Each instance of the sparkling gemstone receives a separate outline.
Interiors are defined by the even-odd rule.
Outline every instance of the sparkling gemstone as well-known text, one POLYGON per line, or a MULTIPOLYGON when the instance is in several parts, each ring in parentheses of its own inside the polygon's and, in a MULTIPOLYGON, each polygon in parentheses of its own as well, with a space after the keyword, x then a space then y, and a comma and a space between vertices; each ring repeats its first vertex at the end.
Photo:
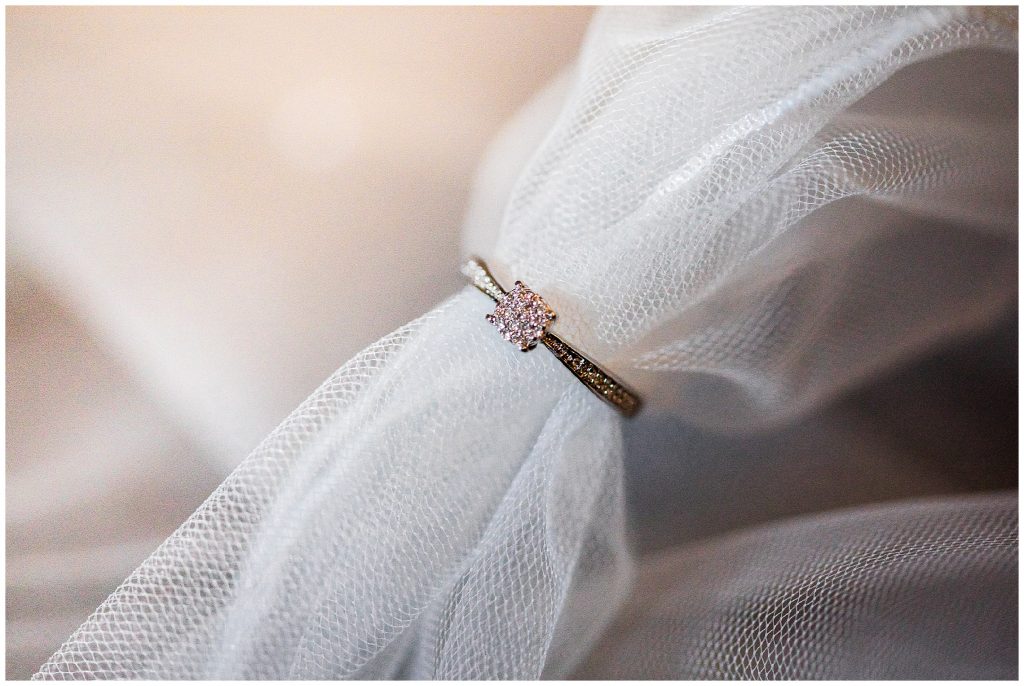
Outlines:
POLYGON ((503 337, 525 351, 534 347, 543 335, 547 325, 555 319, 555 313, 538 294, 532 291, 521 282, 517 281, 514 288, 506 293, 496 306, 493 314, 487 315, 487 320, 494 324, 503 337))

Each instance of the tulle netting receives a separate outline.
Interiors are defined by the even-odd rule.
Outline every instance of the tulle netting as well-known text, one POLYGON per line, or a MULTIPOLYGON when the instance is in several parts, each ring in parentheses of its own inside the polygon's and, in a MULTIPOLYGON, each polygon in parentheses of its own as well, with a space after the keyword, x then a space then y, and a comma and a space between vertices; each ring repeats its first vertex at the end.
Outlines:
MULTIPOLYGON (((1016 104, 947 97, 959 60, 1016 65, 1016 11, 948 8, 610 8, 599 11, 574 70, 510 125, 483 168, 465 244, 488 259, 499 278, 524 280, 560 313, 554 330, 635 386, 647 400, 642 417, 626 424, 542 350, 523 355, 483 321, 490 301, 469 287, 347 362, 246 459, 192 516, 132 574, 37 674, 42 678, 379 678, 1012 676, 1016 671, 1016 495, 952 495, 958 488, 929 467, 926 440, 894 449, 866 417, 844 409, 844 399, 955 340, 989 331, 1012 309, 1016 284, 1016 104), (516 175, 496 174, 518 142, 534 147, 516 175)), ((924 390, 900 401, 904 411, 929 398, 924 390)))

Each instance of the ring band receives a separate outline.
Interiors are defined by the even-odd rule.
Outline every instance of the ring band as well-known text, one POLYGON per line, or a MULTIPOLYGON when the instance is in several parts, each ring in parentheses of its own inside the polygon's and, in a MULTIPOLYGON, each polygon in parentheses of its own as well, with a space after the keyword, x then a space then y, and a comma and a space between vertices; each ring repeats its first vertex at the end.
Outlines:
POLYGON ((462 272, 474 286, 496 302, 494 313, 486 315, 487 320, 498 328, 503 337, 525 351, 531 350, 541 341, 589 390, 628 417, 633 416, 640 409, 641 403, 639 397, 597 365, 556 335, 546 330, 547 326, 556 319, 556 314, 539 295, 517 280, 512 291, 507 291, 500 285, 480 258, 471 257, 462 268, 462 272))

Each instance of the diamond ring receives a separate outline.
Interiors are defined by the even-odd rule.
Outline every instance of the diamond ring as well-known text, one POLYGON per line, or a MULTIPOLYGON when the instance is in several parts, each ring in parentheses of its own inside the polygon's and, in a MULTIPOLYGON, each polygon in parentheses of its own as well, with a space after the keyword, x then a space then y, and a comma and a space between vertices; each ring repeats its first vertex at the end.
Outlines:
POLYGON ((475 287, 497 302, 493 313, 486 315, 487 321, 494 325, 504 338, 524 351, 530 351, 542 342, 588 389, 628 417, 636 414, 641 404, 639 397, 597 365, 546 328, 556 319, 556 314, 538 293, 531 290, 520 281, 516 281, 512 290, 506 291, 491 274, 483 260, 472 256, 463 266, 462 271, 475 287))

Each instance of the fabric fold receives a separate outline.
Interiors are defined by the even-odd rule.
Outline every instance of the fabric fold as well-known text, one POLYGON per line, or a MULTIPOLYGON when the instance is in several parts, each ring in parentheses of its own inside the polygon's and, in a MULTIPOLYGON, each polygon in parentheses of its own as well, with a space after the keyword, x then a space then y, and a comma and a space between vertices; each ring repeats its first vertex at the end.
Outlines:
MULTIPOLYGON (((919 585, 890 586, 903 570, 924 582, 977 579, 993 569, 1001 584, 991 598, 1006 598, 1011 503, 965 504, 954 498, 925 511, 897 507, 773 530, 763 535, 773 556, 762 561, 756 542, 681 549, 674 575, 695 585, 667 588, 671 618, 641 608, 650 560, 639 553, 623 480, 638 458, 624 448, 622 421, 543 350, 523 354, 502 340, 484 320, 490 301, 468 288, 349 361, 289 417, 42 667, 39 678, 525 678, 620 674, 630 676, 912 673, 954 639, 912 612, 919 585), (873 666, 872 616, 897 641, 900 628, 921 619, 920 645, 892 648, 873 666), (766 583, 770 603, 741 602, 766 583), (899 596, 900 616, 881 611, 891 593, 899 596), (691 615, 705 621, 686 631, 691 615)), ((771 460, 771 438, 851 393, 951 342, 994 327, 1012 304, 1016 287, 1016 141, 989 139, 1011 136, 1017 112, 1003 111, 977 128, 961 101, 917 107, 885 93, 903 78, 927 81, 946 71, 941 61, 996 50, 1015 60, 1016 31, 988 16, 960 8, 757 7, 740 9, 612 8, 598 14, 562 102, 546 98, 553 124, 506 199, 500 228, 486 257, 500 278, 522 279, 559 313, 554 331, 641 392, 651 442, 665 459, 700 463, 702 446, 673 425, 734 437, 766 435, 750 459, 771 460), (987 203, 967 201, 983 187, 987 203)), ((694 484, 670 481, 659 487, 681 493, 694 484)), ((1003 673, 1010 662, 1000 652, 990 673, 1003 673)), ((947 662, 968 674, 970 661, 947 662)), ((942 593, 920 597, 941 605, 942 593)), ((864 450, 882 449, 864 436, 864 450)))

